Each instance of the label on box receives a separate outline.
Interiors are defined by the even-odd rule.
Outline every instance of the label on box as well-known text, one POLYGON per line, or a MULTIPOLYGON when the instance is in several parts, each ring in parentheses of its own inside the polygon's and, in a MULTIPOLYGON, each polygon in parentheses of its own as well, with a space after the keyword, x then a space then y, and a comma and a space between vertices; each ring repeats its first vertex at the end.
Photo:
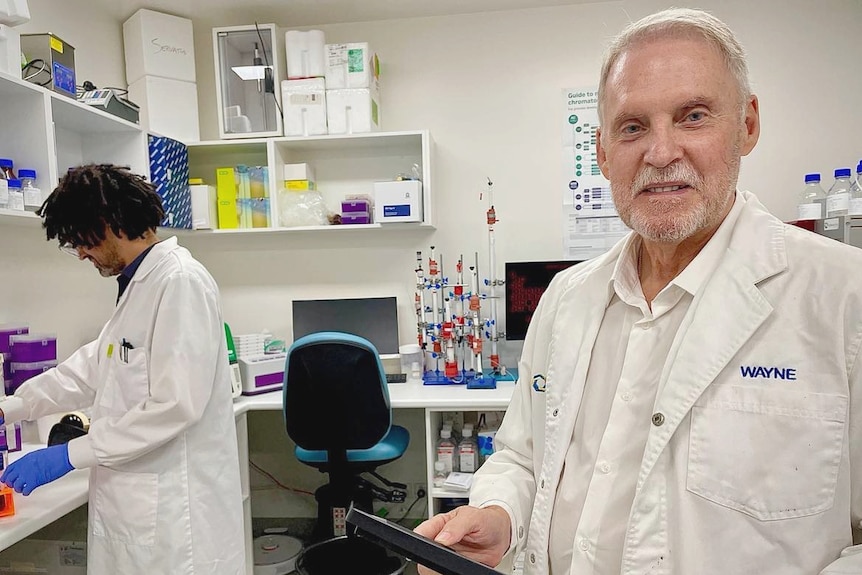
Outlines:
POLYGON ((323 94, 315 93, 291 93, 289 99, 290 105, 322 105, 324 102, 323 94))
POLYGON ((396 217, 411 216, 410 204, 403 204, 401 205, 389 205, 383 206, 383 213, 384 217, 396 217))
POLYGON ((364 49, 350 49, 348 52, 348 72, 364 72, 364 49))

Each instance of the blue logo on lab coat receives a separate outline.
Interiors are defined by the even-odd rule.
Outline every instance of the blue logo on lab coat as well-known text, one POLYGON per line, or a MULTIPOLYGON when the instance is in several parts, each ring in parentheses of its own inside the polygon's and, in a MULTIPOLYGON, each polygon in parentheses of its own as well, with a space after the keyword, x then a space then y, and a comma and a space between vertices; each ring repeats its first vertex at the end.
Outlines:
POLYGON ((532 386, 535 391, 540 392, 545 392, 547 385, 545 378, 542 374, 537 374, 533 376, 533 382, 532 386))

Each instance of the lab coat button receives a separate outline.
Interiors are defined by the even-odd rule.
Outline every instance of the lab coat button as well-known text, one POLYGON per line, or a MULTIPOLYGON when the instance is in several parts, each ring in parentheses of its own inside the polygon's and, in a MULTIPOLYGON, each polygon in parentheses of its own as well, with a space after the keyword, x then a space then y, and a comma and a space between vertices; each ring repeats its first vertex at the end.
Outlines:
POLYGON ((630 402, 633 398, 632 394, 629 392, 623 392, 621 395, 621 399, 625 402, 630 402))
POLYGON ((662 425, 665 421, 665 416, 660 412, 658 412, 654 414, 653 413, 652 420, 653 425, 657 426, 657 427, 662 425))
POLYGON ((540 487, 543 489, 545 486, 545 481, 543 478, 540 483, 540 487))
POLYGON ((519 526, 518 531, 518 537, 519 539, 523 538, 524 534, 524 528, 523 526, 519 526))
POLYGON ((535 564, 536 562, 536 558, 534 553, 530 553, 530 562, 531 564, 535 564))
POLYGON ((600 464, 600 469, 602 473, 607 474, 611 471, 611 467, 609 463, 605 462, 604 462, 600 464))
POLYGON ((553 414, 554 417, 558 416, 559 410, 560 409, 554 409, 553 414))
POLYGON ((578 545, 579 549, 585 552, 590 550, 591 546, 590 542, 585 538, 581 538, 578 543, 578 545))

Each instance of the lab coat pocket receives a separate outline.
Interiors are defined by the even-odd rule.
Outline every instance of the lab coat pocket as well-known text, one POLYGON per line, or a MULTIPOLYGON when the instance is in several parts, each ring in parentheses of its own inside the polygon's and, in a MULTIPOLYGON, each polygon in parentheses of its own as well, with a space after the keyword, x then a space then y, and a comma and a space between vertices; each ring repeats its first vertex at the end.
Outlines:
POLYGON ((103 412, 116 415, 121 415, 127 412, 133 407, 148 397, 149 393, 149 382, 147 354, 145 349, 128 349, 126 360, 120 353, 114 353, 112 359, 107 362, 103 388, 98 402, 103 412))
POLYGON ((158 473, 134 473, 120 471, 97 465, 94 469, 92 508, 93 516, 93 534, 111 540, 137 546, 152 547, 156 539, 158 496, 158 473))
POLYGON ((710 388, 692 409, 687 478, 687 490, 706 499, 761 520, 789 519, 816 514, 832 507, 841 459, 848 400, 842 396, 783 389, 720 385, 710 388))

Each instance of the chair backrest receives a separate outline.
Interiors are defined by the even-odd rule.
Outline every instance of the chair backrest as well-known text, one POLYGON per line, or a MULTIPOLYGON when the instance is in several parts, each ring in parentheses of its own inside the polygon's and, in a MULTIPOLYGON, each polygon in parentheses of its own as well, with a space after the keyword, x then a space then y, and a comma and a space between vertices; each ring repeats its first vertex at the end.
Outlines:
POLYGON ((391 424, 391 412, 387 385, 381 361, 375 347, 367 340, 356 335, 339 332, 318 332, 299 338, 290 348, 286 358, 284 392, 284 413, 287 433, 299 447, 309 450, 327 450, 330 454, 340 452, 342 459, 346 449, 367 449, 377 444, 389 431, 391 424))

